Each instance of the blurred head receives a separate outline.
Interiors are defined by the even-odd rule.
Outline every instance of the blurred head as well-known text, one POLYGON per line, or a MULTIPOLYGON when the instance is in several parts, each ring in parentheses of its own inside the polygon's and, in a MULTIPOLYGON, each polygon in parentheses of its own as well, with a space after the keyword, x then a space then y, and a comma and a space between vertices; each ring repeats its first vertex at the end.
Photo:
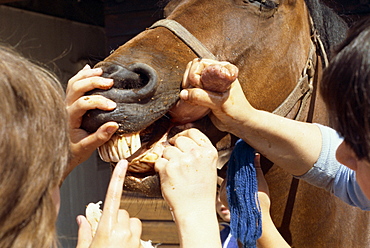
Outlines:
POLYGON ((329 66, 324 72, 321 87, 321 92, 324 100, 328 108, 331 124, 344 138, 344 143, 338 148, 337 155, 337 160, 355 171, 360 185, 370 199, 370 183, 368 183, 370 176, 370 17, 363 20, 349 30, 347 37, 344 41, 338 48, 329 66))
POLYGON ((216 199, 216 210, 221 219, 222 218, 225 222, 230 222, 230 212, 228 208, 227 196, 226 187, 226 179, 222 179, 221 177, 218 177, 218 187, 216 199))
POLYGON ((49 72, 15 53, 13 50, 4 46, 0 46, 0 103, 1 107, 0 114, 0 186, 0 247, 45 247, 49 248, 55 245, 55 225, 57 217, 57 202, 52 197, 59 185, 68 159, 69 142, 67 124, 67 116, 64 104, 64 95, 62 87, 54 76, 49 72))

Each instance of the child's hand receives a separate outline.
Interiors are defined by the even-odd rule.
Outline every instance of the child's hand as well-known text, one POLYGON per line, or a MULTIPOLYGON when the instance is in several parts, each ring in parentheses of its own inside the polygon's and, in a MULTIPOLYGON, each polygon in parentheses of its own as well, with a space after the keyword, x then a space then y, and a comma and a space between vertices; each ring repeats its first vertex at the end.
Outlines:
POLYGON ((179 233, 181 247, 204 248, 214 248, 221 247, 215 204, 216 196, 217 171, 216 166, 217 152, 207 137, 197 129, 187 129, 170 140, 171 146, 165 148, 162 158, 156 161, 155 168, 160 176, 162 194, 171 208, 179 233))
POLYGON ((216 194, 217 172, 216 164, 217 156, 217 151, 207 137, 197 129, 188 129, 178 134, 169 141, 174 145, 166 147, 163 153, 163 158, 160 158, 155 164, 155 169, 160 174, 161 186, 163 195, 172 209, 175 211, 179 208, 189 208, 189 211, 192 211, 192 204, 196 209, 203 203, 210 204, 214 208, 216 194))
POLYGON ((104 97, 96 95, 85 96, 85 93, 96 88, 103 89, 110 89, 113 85, 113 80, 101 77, 102 71, 100 68, 92 69, 87 64, 85 67, 69 80, 66 92, 66 107, 68 112, 69 120, 71 144, 71 149, 72 155, 69 167, 65 174, 65 177, 79 164, 87 160, 96 149, 110 139, 111 136, 115 133, 118 128, 118 124, 114 122, 108 122, 103 125, 94 133, 90 134, 80 128, 83 115, 90 109, 112 110, 116 107, 116 103, 104 97))
POLYGON ((132 248, 142 248, 140 239, 142 228, 140 220, 136 218, 130 218, 128 212, 122 209, 119 209, 121 199, 124 180, 127 169, 127 160, 121 160, 116 166, 113 172, 111 180, 108 189, 102 214, 95 236, 92 237, 91 227, 87 220, 84 216, 78 216, 77 220, 79 224, 78 241, 77 248, 97 247, 113 248, 123 247, 132 248))

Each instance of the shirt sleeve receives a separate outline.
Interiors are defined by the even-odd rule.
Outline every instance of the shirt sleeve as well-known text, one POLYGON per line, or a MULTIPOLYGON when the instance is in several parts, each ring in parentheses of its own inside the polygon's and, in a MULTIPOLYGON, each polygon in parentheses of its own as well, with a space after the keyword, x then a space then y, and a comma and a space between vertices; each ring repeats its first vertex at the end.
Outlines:
POLYGON ((361 208, 363 210, 370 210, 370 201, 364 194, 360 188, 356 180, 355 172, 347 167, 339 163, 336 159, 336 150, 343 140, 336 131, 328 127, 319 124, 315 124, 320 128, 322 135, 322 149, 319 157, 317 161, 314 165, 308 172, 301 176, 296 176, 296 178, 304 180, 313 185, 324 189, 332 193, 348 204, 354 206, 361 208))

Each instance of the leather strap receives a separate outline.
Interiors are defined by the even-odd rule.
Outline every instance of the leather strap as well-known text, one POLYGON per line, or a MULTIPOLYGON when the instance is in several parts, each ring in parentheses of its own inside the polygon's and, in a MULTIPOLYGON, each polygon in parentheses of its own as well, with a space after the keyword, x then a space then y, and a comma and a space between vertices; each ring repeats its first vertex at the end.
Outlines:
POLYGON ((172 32, 179 38, 190 48, 191 48, 196 55, 201 58, 205 58, 210 59, 217 60, 217 59, 202 43, 185 28, 182 25, 175 21, 170 19, 161 19, 153 24, 149 29, 153 29, 157 27, 162 27, 166 28, 172 32))

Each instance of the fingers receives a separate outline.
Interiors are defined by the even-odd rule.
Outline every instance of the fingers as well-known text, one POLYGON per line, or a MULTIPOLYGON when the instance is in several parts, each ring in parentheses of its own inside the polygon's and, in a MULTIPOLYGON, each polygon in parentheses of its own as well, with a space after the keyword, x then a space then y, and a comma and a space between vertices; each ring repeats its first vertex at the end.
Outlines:
POLYGON ((163 169, 165 168, 168 161, 168 160, 164 158, 160 158, 155 161, 155 165, 154 168, 157 173, 160 173, 165 170, 163 169))
POLYGON ((118 216, 119 208, 121 200, 122 193, 124 181, 128 165, 128 162, 125 160, 120 160, 117 164, 113 172, 108 188, 105 200, 101 222, 102 224, 110 226, 118 221, 118 216))
POLYGON ((220 105, 224 102, 228 95, 228 92, 220 94, 220 93, 211 92, 198 88, 192 88, 190 89, 185 89, 180 92, 180 98, 185 101, 191 104, 198 105, 208 108, 213 109, 220 105))
POLYGON ((218 92, 224 92, 228 89, 230 85, 238 76, 238 69, 236 66, 225 61, 218 61, 207 59, 195 59, 188 63, 186 70, 183 77, 183 82, 182 86, 184 89, 192 87, 201 88, 211 91, 218 92))
POLYGON ((98 95, 91 95, 87 96, 82 96, 79 98, 74 102, 68 106, 67 105, 67 109, 69 117, 69 124, 71 128, 79 128, 81 124, 82 118, 82 117, 86 112, 87 111, 91 109, 99 109, 107 111, 110 111, 116 108, 116 106, 117 106, 115 102, 102 96, 98 95))
POLYGON ((189 62, 187 66, 186 70, 183 77, 182 87, 185 88, 194 87, 198 87, 202 88, 200 81, 201 73, 205 66, 204 63, 200 63, 201 60, 197 58, 192 61, 189 62))
POLYGON ((133 235, 139 238, 141 237, 142 229, 142 225, 141 221, 137 218, 130 218, 129 224, 130 226, 131 231, 133 235))
POLYGON ((260 159, 260 155, 261 154, 257 153, 255 155, 254 161, 254 165, 256 169, 261 169, 260 159))
POLYGON ((66 92, 66 102, 68 106, 74 102, 83 95, 87 92, 96 88, 103 89, 110 89, 113 85, 113 79, 104 78, 100 77, 103 72, 101 68, 90 69, 89 65, 85 67, 69 80, 66 92))
POLYGON ((78 129, 73 134, 74 137, 71 137, 72 141, 72 143, 74 143, 74 139, 76 139, 79 145, 79 149, 84 150, 94 150, 108 141, 117 130, 119 127, 117 123, 115 122, 107 122, 100 126, 98 130, 94 133, 87 135, 84 134, 87 133, 82 130, 78 129), (76 133, 80 131, 81 131, 81 137, 76 133))
POLYGON ((72 129, 80 128, 82 117, 86 112, 87 110, 94 109, 99 109, 107 111, 110 111, 116 108, 116 103, 113 101, 102 96, 96 95, 92 95, 86 96, 85 93, 96 88, 103 89, 110 89, 113 85, 113 79, 109 79, 100 77, 104 71, 100 68, 91 69, 89 65, 86 65, 83 69, 79 71, 76 75, 69 80, 66 92, 66 103, 69 119, 69 124, 72 129))
POLYGON ((95 148, 100 146, 107 142, 117 130, 118 130, 119 126, 116 122, 107 122, 102 125, 96 132, 89 135, 84 142, 85 142, 85 147, 94 147, 94 150, 95 148))
POLYGON ((211 141, 209 140, 207 136, 197 129, 196 128, 192 128, 183 131, 177 134, 168 141, 172 144, 175 144, 176 146, 180 145, 181 147, 180 143, 184 139, 178 139, 181 137, 186 137, 190 139, 198 145, 201 146, 212 145, 211 141))
POLYGON ((77 248, 87 248, 90 246, 92 239, 91 231, 91 227, 87 220, 84 216, 81 215, 77 217, 77 222, 79 227, 78 232, 78 239, 77 248))
POLYGON ((256 153, 254 160, 254 164, 255 166, 258 183, 258 191, 266 193, 268 196, 269 194, 269 190, 268 185, 265 179, 263 172, 261 168, 260 161, 260 154, 258 153, 256 153))

